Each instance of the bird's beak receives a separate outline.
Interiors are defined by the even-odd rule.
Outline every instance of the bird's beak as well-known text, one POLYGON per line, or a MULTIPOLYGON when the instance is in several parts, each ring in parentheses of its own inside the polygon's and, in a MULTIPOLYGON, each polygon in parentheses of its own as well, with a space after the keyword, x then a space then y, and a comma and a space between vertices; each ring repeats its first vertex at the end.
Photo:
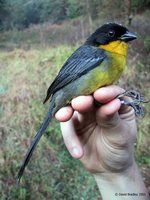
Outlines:
POLYGON ((121 42, 122 41, 126 41, 125 42, 131 41, 137 38, 137 36, 132 32, 127 31, 127 32, 120 37, 121 42))

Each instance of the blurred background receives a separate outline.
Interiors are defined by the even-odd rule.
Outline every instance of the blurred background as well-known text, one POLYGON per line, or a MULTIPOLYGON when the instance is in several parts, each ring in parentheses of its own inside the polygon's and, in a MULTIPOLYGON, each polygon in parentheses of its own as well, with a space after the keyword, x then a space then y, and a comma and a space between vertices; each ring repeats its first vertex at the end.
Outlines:
MULTIPOLYGON (((21 162, 32 139, 36 131, 42 122, 44 116, 49 105, 42 105, 48 87, 65 61, 71 53, 85 41, 86 37, 98 27, 107 22, 117 22, 127 26, 138 35, 138 40, 132 42, 129 49, 127 65, 126 70, 118 84, 126 89, 135 89, 144 94, 146 99, 150 99, 150 0, 125 0, 121 1, 117 0, 113 1, 109 0, 42 0, 0 0, 0 102, 0 116, 1 120, 0 127, 0 200, 59 200, 63 199, 72 200, 96 200, 101 199, 93 177, 84 169, 78 160, 73 160, 66 150, 63 142, 58 123, 54 120, 42 138, 23 176, 20 186, 17 185, 15 178, 21 162)), ((142 173, 145 184, 150 190, 150 111, 145 103, 145 118, 137 118, 138 130, 138 136, 135 150, 136 159, 142 173)))

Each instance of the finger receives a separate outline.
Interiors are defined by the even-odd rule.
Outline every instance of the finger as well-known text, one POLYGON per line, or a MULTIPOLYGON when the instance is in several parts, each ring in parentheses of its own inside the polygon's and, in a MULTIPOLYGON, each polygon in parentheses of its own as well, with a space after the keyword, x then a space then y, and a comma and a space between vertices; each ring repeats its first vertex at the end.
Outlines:
POLYGON ((73 114, 73 110, 71 106, 67 106, 60 109, 60 110, 56 112, 55 117, 58 121, 62 122, 66 122, 67 121, 71 118, 73 114))
POLYGON ((60 110, 56 112, 55 117, 58 121, 62 122, 66 122, 67 121, 72 117, 73 113, 73 109, 81 113, 87 112, 92 110, 91 109, 93 108, 93 97, 91 96, 80 96, 78 97, 77 97, 73 99, 71 105, 72 103, 72 108, 71 106, 67 106, 60 109, 60 110))
POLYGON ((66 122, 62 122, 61 125, 61 129, 64 141, 65 144, 68 150, 72 156, 73 157, 78 159, 82 157, 83 155, 83 149, 78 137, 76 134, 76 133, 72 120, 70 120, 66 122))
POLYGON ((93 102, 94 100, 92 96, 81 96, 74 98, 71 103, 72 106, 74 110, 78 111, 80 113, 86 113, 92 110, 94 106, 93 107, 93 102))
POLYGON ((72 105, 73 109, 77 112, 74 113, 73 122, 74 120, 74 125, 76 128, 76 130, 79 130, 81 127, 86 126, 88 127, 90 123, 94 120, 93 119, 95 120, 94 104, 94 100, 93 96, 80 96, 72 100, 72 105))
POLYGON ((96 117, 98 123, 102 126, 116 126, 118 123, 120 119, 118 113, 119 108, 120 110, 121 104, 121 103, 119 99, 115 99, 106 104, 102 106, 97 110, 96 117))
POLYGON ((110 86, 103 87, 94 92, 94 96, 95 100, 101 103, 106 103, 112 100, 118 96, 118 95, 124 93, 122 92, 126 91, 118 86, 114 85, 110 85, 110 86))

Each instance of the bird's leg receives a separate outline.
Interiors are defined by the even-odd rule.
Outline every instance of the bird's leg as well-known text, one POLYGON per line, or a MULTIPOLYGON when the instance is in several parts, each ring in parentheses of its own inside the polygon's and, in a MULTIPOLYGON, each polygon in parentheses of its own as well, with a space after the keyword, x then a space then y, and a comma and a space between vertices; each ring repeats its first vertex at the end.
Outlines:
POLYGON ((130 106, 134 109, 136 117, 137 116, 142 116, 143 118, 144 114, 144 109, 142 105, 140 104, 143 103, 147 103, 150 101, 145 101, 144 96, 138 92, 133 90, 128 90, 130 91, 125 91, 125 92, 117 96, 116 98, 120 99, 122 105, 129 106, 130 106), (124 98, 126 97, 126 96, 131 98, 131 100, 129 99, 124 98))
POLYGON ((132 99, 137 100, 137 102, 141 103, 141 102, 145 103, 148 101, 145 101, 144 96, 138 92, 134 90, 130 90, 126 91, 123 93, 117 96, 120 97, 118 98, 125 96, 127 96, 131 98, 132 99))

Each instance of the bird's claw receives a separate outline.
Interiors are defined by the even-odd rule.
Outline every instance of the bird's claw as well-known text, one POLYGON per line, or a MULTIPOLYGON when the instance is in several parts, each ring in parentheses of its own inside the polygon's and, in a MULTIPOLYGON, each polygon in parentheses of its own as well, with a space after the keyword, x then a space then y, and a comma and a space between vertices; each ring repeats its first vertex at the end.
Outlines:
POLYGON ((144 95, 141 94, 137 91, 133 90, 129 90, 127 91, 126 91, 123 93, 117 96, 118 98, 122 97, 127 96, 133 99, 133 100, 137 100, 137 102, 141 103, 141 102, 145 103, 149 101, 145 101, 144 95))
POLYGON ((142 105, 140 104, 143 103, 147 103, 150 101, 145 101, 145 99, 143 95, 138 92, 133 90, 128 90, 130 91, 125 91, 125 92, 117 96, 118 99, 120 99, 122 105, 129 106, 130 106, 134 109, 135 113, 135 115, 139 117, 139 116, 143 117, 144 115, 144 109, 142 105), (128 100, 124 98, 126 96, 131 98, 131 100, 128 100))

